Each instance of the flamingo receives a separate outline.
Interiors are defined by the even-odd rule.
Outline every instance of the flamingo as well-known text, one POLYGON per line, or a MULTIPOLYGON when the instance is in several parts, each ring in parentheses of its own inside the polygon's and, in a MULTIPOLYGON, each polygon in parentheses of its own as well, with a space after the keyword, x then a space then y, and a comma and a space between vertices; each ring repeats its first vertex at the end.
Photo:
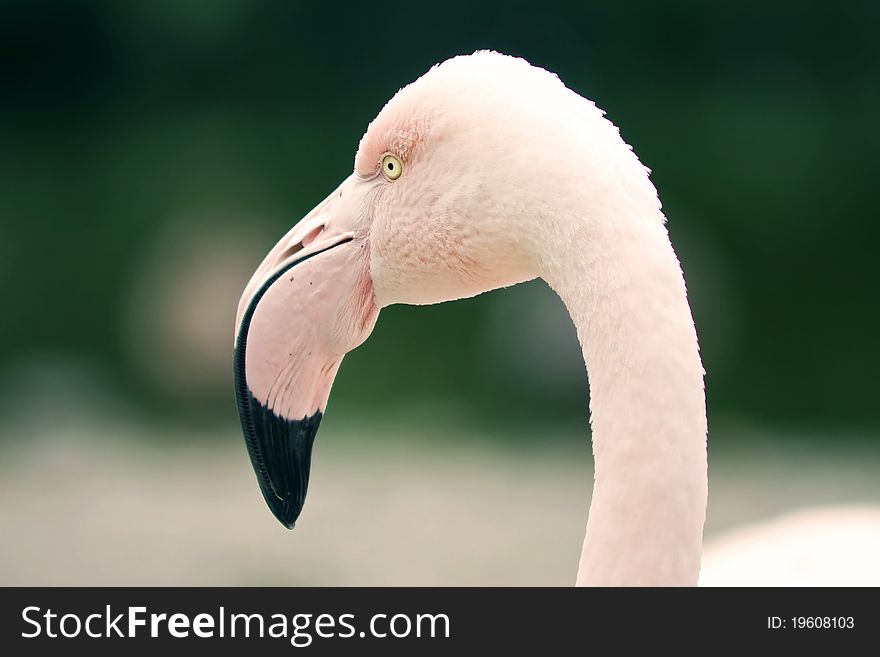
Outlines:
POLYGON ((580 585, 697 585, 707 498, 707 427, 702 363, 681 267, 669 239, 660 202, 647 170, 597 105, 566 87, 556 76, 521 59, 487 51, 445 60, 396 94, 369 125, 356 153, 353 173, 287 233, 268 254, 247 285, 238 306, 234 347, 235 393, 248 452, 266 503, 283 526, 293 528, 306 499, 312 447, 342 357, 369 337, 382 307, 397 303, 420 305, 456 300, 540 277, 560 296, 574 322, 589 376, 595 481, 576 582, 580 585))

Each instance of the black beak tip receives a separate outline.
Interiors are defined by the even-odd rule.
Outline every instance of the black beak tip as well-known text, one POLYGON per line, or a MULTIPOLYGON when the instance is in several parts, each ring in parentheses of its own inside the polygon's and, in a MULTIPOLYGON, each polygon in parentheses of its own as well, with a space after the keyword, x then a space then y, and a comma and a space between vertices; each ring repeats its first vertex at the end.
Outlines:
POLYGON ((246 442, 264 500, 272 513, 281 524, 288 529, 293 529, 304 507, 308 486, 312 446, 321 418, 321 413, 298 420, 290 420, 277 415, 249 395, 248 402, 249 422, 244 423, 246 442))
POLYGON ((253 431, 253 439, 246 441, 264 500, 274 516, 286 528, 293 529, 304 507, 308 487, 312 445, 321 417, 320 413, 301 420, 287 420, 276 415, 267 409, 252 406, 250 410, 258 410, 251 417, 256 419, 257 430, 253 431))
POLYGON ((293 529, 304 505, 308 488, 312 447, 322 416, 321 410, 300 419, 288 419, 275 414, 272 410, 255 398, 247 386, 244 374, 244 350, 235 349, 236 396, 246 445, 264 500, 280 523, 288 529, 293 529))

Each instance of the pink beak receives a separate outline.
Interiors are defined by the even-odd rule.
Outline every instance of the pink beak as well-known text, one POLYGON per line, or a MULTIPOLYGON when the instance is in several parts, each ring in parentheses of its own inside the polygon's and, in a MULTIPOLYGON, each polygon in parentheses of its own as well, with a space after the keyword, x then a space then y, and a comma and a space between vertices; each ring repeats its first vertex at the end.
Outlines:
POLYGON ((312 447, 338 367, 345 353, 360 345, 371 333, 378 315, 369 268, 369 244, 362 202, 364 181, 352 176, 291 230, 270 252, 245 290, 239 305, 234 353, 235 392, 245 441, 263 496, 276 518, 288 528, 293 528, 305 501, 309 478, 312 447))

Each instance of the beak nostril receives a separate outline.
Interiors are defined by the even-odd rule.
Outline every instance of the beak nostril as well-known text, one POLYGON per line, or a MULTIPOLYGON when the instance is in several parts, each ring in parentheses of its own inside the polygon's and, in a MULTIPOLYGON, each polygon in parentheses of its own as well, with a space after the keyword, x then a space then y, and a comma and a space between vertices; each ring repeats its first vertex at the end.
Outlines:
POLYGON ((278 257, 278 262, 281 263, 287 260, 311 244, 323 231, 325 227, 322 224, 311 231, 300 241, 290 246, 281 252, 278 257))
POLYGON ((302 248, 308 247, 324 230, 324 226, 322 225, 309 232, 303 239, 301 243, 302 248))

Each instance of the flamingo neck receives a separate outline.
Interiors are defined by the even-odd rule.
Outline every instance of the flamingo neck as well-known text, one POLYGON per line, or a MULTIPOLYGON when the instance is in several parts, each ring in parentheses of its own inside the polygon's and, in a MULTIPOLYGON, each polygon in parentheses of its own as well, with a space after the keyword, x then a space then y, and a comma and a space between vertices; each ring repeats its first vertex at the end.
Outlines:
POLYGON ((601 209, 593 203, 589 212, 562 212, 549 233, 565 239, 548 239, 542 250, 541 275, 565 303, 576 326, 588 372, 595 480, 578 575, 577 585, 697 585, 707 496, 706 420, 703 375, 696 335, 679 262, 672 248, 654 190, 641 170, 642 182, 620 194, 603 194, 601 209))

